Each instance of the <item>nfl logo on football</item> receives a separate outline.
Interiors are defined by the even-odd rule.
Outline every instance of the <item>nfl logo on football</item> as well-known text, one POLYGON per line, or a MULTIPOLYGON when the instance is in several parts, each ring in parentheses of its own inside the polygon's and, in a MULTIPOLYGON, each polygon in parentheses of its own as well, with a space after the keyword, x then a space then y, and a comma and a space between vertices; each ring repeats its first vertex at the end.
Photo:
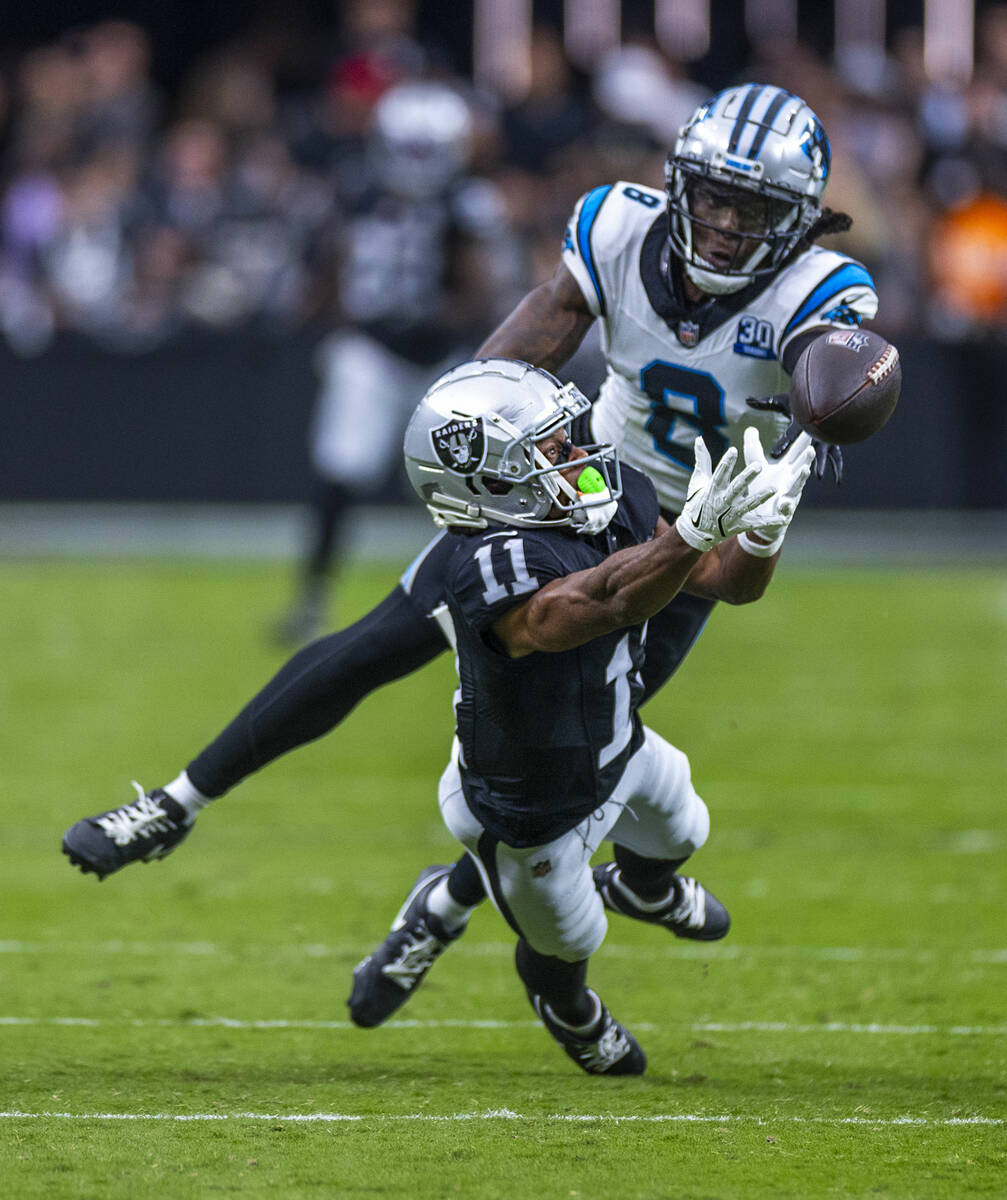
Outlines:
POLYGON ((864 333, 857 330, 832 332, 827 335, 827 341, 829 345, 840 345, 857 352, 869 344, 869 339, 864 333))

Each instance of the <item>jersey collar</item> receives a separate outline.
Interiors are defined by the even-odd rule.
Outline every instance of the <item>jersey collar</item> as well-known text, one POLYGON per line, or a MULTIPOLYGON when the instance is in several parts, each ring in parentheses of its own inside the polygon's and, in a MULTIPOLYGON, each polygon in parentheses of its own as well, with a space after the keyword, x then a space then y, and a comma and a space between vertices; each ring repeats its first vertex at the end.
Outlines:
POLYGON ((684 348, 690 348, 752 303, 776 278, 776 274, 759 278, 740 292, 722 296, 713 296, 693 306, 685 300, 678 263, 669 252, 666 218, 663 214, 654 221, 645 237, 640 251, 640 274, 649 303, 656 314, 674 333, 684 348))

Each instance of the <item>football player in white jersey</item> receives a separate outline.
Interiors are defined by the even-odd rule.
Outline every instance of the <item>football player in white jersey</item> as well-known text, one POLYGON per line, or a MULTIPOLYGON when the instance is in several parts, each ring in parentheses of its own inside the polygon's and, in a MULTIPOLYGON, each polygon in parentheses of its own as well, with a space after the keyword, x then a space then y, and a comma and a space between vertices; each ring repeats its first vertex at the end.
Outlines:
MULTIPOLYGON (((576 206, 556 274, 529 294, 477 352, 479 357, 517 358, 557 373, 597 319, 609 372, 593 411, 591 436, 575 429, 574 442, 612 441, 624 459, 653 478, 664 517, 677 517, 694 464, 694 441, 700 434, 715 463, 754 424, 765 434, 783 433, 774 453, 781 454, 797 435, 777 400, 802 349, 829 329, 855 326, 876 313, 877 296, 866 268, 845 256, 816 246, 817 237, 849 227, 850 219, 820 206, 830 167, 829 143, 817 117, 801 99, 777 87, 749 83, 720 93, 695 111, 668 158, 666 193, 629 182, 603 186, 588 193, 576 206)), ((349 628, 321 638, 297 653, 175 780, 122 807, 76 822, 64 835, 63 850, 80 869, 103 877, 131 863, 164 856, 183 840, 202 807, 281 754, 332 730, 366 694, 428 662, 449 645, 436 617, 444 608, 443 580, 455 548, 453 538, 443 535, 422 552, 384 602, 349 628)), ((696 640, 717 599, 738 605, 762 596, 778 560, 783 531, 728 539, 730 568, 688 580, 676 598, 649 622, 643 680, 648 697, 667 681, 696 640)), ((408 908, 415 928, 390 933, 382 952, 406 1000, 446 941, 424 922, 433 914, 442 934, 456 933, 485 893, 473 863, 464 855, 452 871, 438 868, 408 908), (402 954, 423 968, 411 973, 395 963, 402 954)), ((679 897, 681 926, 698 938, 709 937, 701 894, 679 897)), ((632 916, 642 911, 620 886, 618 854, 614 876, 598 882, 607 907, 632 916)), ((818 473, 842 465, 833 448, 819 447, 818 473)))
POLYGON ((627 181, 595 188, 579 201, 566 232, 561 263, 552 280, 533 291, 479 350, 479 354, 523 356, 553 372, 568 359, 594 320, 600 321, 607 374, 591 416, 592 435, 617 444, 624 459, 651 475, 665 508, 678 513, 693 464, 692 442, 701 433, 716 461, 729 444, 739 446, 744 428, 755 423, 763 434, 772 433, 776 414, 753 411, 747 399, 786 392, 794 362, 808 343, 827 329, 857 325, 877 313, 877 297, 868 270, 847 256, 814 245, 815 237, 847 228, 850 219, 819 206, 830 168, 829 143, 815 114, 798 98, 778 88, 749 84, 716 95, 693 114, 666 163, 666 193, 627 181))

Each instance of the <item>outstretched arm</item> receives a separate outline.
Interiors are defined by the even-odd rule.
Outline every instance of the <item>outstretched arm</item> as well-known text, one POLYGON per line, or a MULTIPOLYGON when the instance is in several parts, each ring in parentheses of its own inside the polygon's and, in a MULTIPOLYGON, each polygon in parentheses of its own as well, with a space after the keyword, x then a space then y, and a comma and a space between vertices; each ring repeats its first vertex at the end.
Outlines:
POLYGON ((476 351, 475 358, 497 357, 516 358, 553 372, 557 371, 578 348, 594 318, 573 275, 561 261, 552 279, 534 289, 524 297, 514 310, 476 351))
POLYGON ((735 537, 717 545, 697 562, 681 589, 692 595, 738 605, 757 601, 765 592, 775 571, 780 555, 779 550, 767 557, 757 557, 743 549, 735 537))
POLYGON ((613 630, 642 622, 664 607, 677 594, 702 553, 685 542, 676 529, 669 528, 648 543, 618 551, 596 567, 553 580, 521 604, 509 610, 492 626, 495 634, 513 658, 537 651, 558 652, 574 648, 613 630))
POLYGON ((815 457, 814 443, 807 433, 801 433, 780 459, 769 466, 755 430, 747 429, 745 435, 746 462, 760 464, 766 475, 776 475, 777 492, 767 503, 749 515, 755 522, 737 536, 719 542, 696 565, 682 589, 693 595, 737 605, 758 600, 764 593, 775 571, 784 537, 798 505, 815 457), (757 519, 765 518, 764 524, 757 519))
MULTIPOLYGON (((752 528, 753 515, 775 494, 773 483, 751 484, 764 468, 764 461, 751 461, 732 479, 738 451, 731 447, 714 469, 702 438, 695 439, 696 464, 689 486, 689 498, 674 527, 665 526, 651 541, 613 553, 596 566, 554 580, 500 617, 493 625, 493 632, 513 658, 538 651, 559 652, 571 649, 614 630, 641 623, 665 607, 678 592, 703 553, 741 529, 752 528)), ((752 431, 751 443, 758 446, 757 435, 752 431)))

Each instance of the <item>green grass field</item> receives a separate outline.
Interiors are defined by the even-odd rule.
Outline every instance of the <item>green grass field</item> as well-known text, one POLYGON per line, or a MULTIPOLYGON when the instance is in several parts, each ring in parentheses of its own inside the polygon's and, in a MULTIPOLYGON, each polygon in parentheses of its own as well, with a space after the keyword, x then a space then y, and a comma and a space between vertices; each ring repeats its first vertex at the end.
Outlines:
MULTIPOLYGON (((205 1196, 487 1198, 965 1197, 1007 1195, 1007 958, 1005 850, 1007 579, 995 569, 817 573, 786 567, 762 604, 718 613, 677 679, 645 712, 647 721, 691 754, 695 782, 713 813, 712 837, 690 866, 731 908, 735 927, 722 945, 698 946, 614 917, 591 980, 646 1047, 651 1067, 642 1079, 604 1080, 581 1075, 533 1021, 511 963, 512 936, 495 912, 482 910, 394 1024, 367 1032, 348 1026, 345 1005, 352 965, 380 938, 419 868, 456 854, 436 812, 435 785, 449 746, 454 666, 447 657, 367 701, 336 734, 279 761, 205 812, 189 841, 164 863, 130 868, 100 885, 70 869, 58 846, 70 821, 132 798, 131 777, 151 786, 172 777, 281 663, 261 634, 289 591, 283 566, 51 562, 0 565, 2 844, 0 1190, 9 1197, 127 1198, 205 1196)), ((347 620, 384 593, 395 572, 361 567, 340 594, 347 620)))

